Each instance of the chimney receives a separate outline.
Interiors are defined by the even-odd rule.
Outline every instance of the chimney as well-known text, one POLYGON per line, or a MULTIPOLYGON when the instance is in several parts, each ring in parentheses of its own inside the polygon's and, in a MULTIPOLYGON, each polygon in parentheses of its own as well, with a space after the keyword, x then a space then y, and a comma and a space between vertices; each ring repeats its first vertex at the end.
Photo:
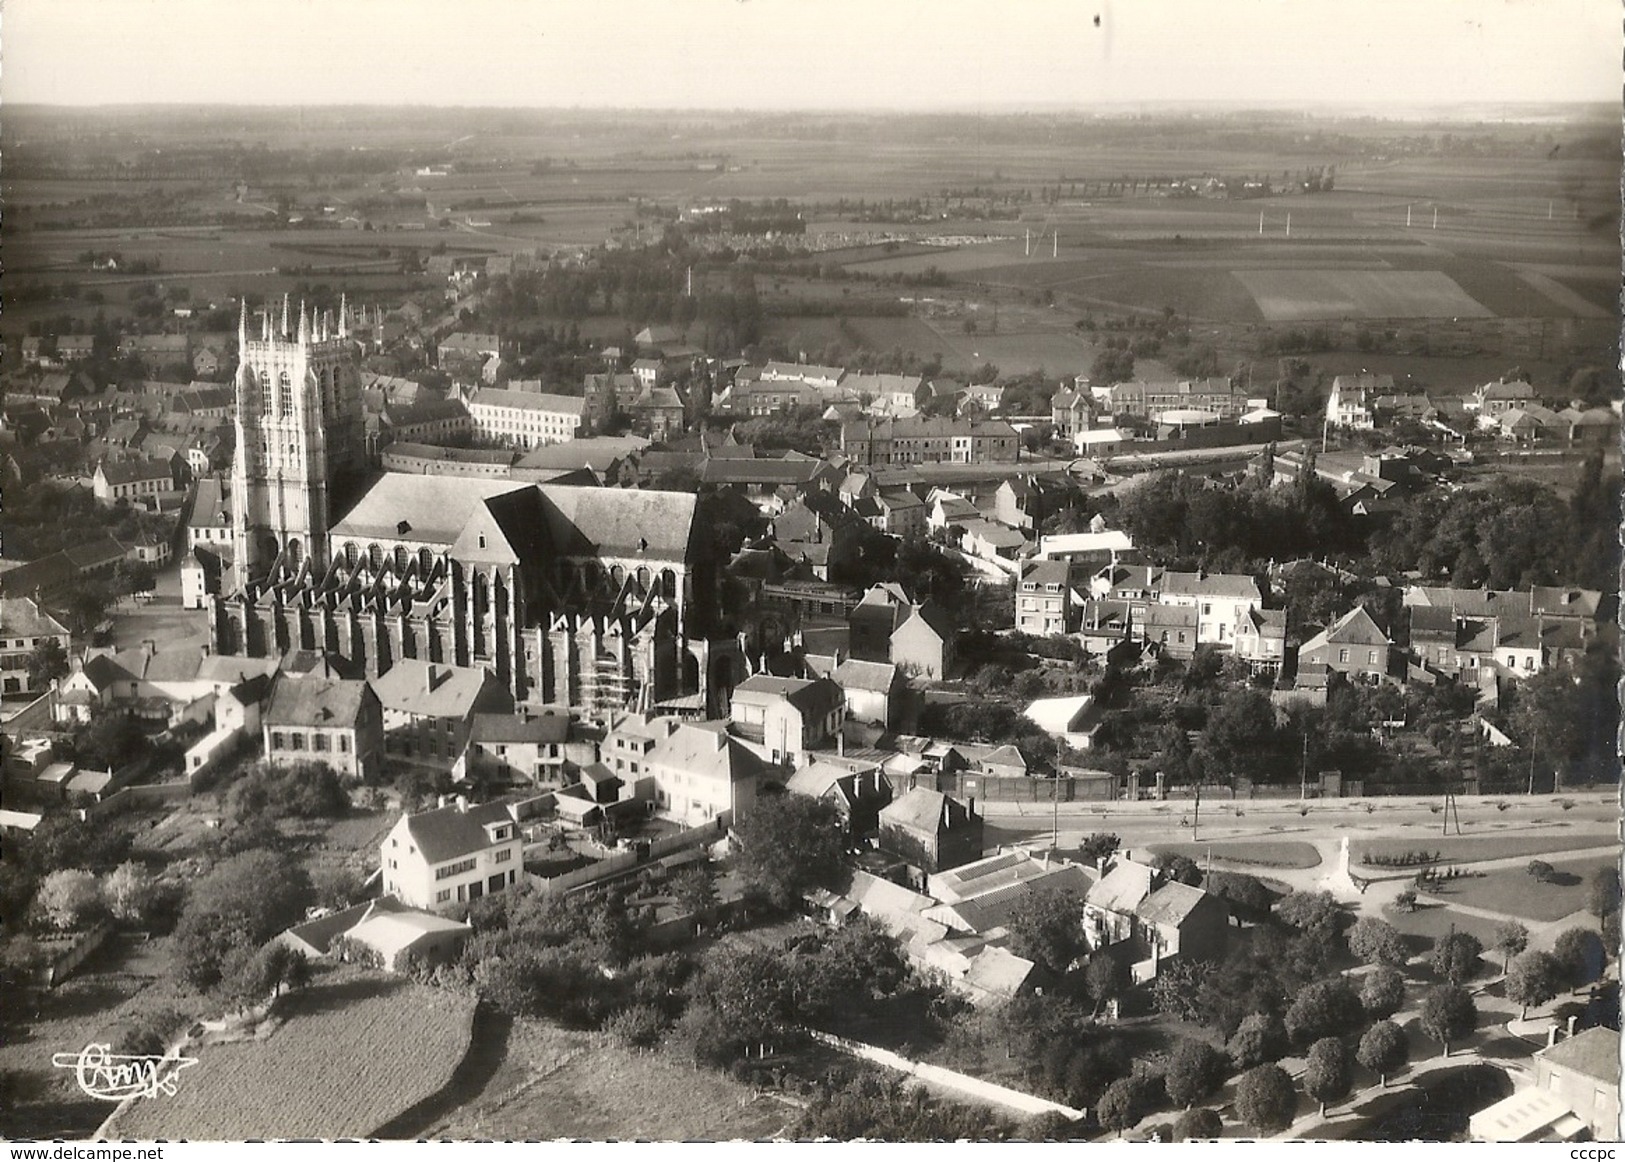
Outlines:
POLYGON ((1566 1029, 1566 1036, 1571 1037, 1574 1035, 1575 1027, 1577 1020, 1577 1015, 1572 1014, 1567 1018, 1566 1029))
POLYGON ((447 805, 447 796, 443 794, 437 795, 437 809, 444 809, 447 805))
POLYGON ((455 799, 457 810, 461 813, 466 813, 468 808, 468 803, 466 795, 458 794, 455 799))
POLYGON ((1553 1024, 1548 1030, 1547 1049, 1555 1045, 1559 1027, 1553 1024))
POLYGON ((152 639, 144 639, 141 644, 143 656, 149 659, 155 655, 156 651, 155 641, 152 639))

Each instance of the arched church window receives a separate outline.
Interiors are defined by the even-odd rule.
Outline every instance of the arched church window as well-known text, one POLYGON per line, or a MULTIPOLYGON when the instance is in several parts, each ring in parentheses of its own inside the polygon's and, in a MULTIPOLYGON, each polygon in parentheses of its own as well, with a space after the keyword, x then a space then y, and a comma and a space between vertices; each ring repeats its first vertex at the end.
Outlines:
POLYGON ((292 416, 294 409, 294 403, 290 377, 288 372, 284 371, 279 374, 278 381, 278 388, 280 408, 278 413, 283 416, 292 416))
POLYGON ((397 546, 394 551, 394 568, 398 574, 404 574, 409 560, 409 551, 403 546, 397 546))
POLYGON ((268 415, 272 413, 273 403, 271 380, 269 372, 264 369, 260 369, 258 375, 260 394, 260 410, 262 415, 268 415))
POLYGON ((357 545, 352 542, 346 542, 343 547, 343 554, 347 568, 354 570, 359 558, 359 550, 357 545))

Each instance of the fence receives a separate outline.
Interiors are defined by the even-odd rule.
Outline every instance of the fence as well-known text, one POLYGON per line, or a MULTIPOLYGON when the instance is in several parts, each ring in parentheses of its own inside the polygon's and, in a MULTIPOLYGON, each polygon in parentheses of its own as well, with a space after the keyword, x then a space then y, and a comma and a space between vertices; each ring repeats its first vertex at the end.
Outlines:
MULTIPOLYGON (((1061 802, 1090 801, 1112 801, 1119 797, 1117 776, 1106 773, 1096 776, 1064 776, 1058 779, 1047 779, 1024 776, 990 776, 968 771, 920 776, 918 784, 962 800, 979 798, 985 801, 1050 803, 1058 797, 1061 802)), ((908 788, 894 786, 894 790, 900 793, 908 788)))
POLYGON ((557 894, 614 878, 673 853, 713 843, 726 836, 732 817, 729 811, 708 823, 673 834, 645 841, 635 839, 633 850, 609 856, 592 864, 555 877, 543 877, 530 872, 526 874, 533 887, 544 893, 557 894))
POLYGON ((104 944, 113 932, 112 924, 102 921, 87 931, 76 936, 68 948, 53 958, 47 968, 45 974, 47 987, 54 988, 65 980, 87 959, 104 944))
POLYGON ((184 801, 190 798, 192 791, 191 782, 183 780, 176 782, 129 786, 115 792, 99 802, 82 809, 81 818, 88 820, 99 818, 118 811, 152 805, 166 805, 184 801))

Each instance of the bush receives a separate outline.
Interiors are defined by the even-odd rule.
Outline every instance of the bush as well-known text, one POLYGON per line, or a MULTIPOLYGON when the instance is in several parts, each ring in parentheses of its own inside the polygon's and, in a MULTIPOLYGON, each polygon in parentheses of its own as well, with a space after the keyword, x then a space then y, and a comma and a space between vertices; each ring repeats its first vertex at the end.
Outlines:
POLYGON ((1527 866, 1527 873, 1539 882, 1548 883, 1552 881, 1554 870, 1550 863, 1539 860, 1533 860, 1527 866))
POLYGON ((139 1013, 122 1032, 114 1043, 111 1052, 115 1054, 149 1056, 162 1056, 175 1036, 190 1024, 190 1018, 176 1009, 165 1007, 149 1012, 139 1013))

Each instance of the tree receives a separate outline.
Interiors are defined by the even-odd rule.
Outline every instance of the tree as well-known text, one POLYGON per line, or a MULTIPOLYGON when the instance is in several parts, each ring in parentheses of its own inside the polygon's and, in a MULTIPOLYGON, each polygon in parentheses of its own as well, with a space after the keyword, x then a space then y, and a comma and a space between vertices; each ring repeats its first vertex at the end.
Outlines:
POLYGON ((1096 863, 1113 855, 1120 848, 1120 839, 1116 834, 1097 832, 1089 835, 1080 845, 1078 853, 1081 861, 1092 863, 1096 863))
POLYGON ((1373 917, 1361 917, 1348 931, 1348 944, 1351 951, 1365 963, 1377 965, 1402 966, 1408 959, 1403 938, 1396 928, 1383 920, 1373 917))
POLYGON ((1356 1051, 1356 1058, 1361 1065, 1379 1075, 1381 1085, 1385 1087, 1388 1075, 1404 1066, 1408 1059, 1409 1051, 1407 1039, 1400 1027, 1391 1021, 1384 1020, 1376 1023, 1362 1036, 1356 1051))
POLYGON ((88 724, 78 730, 74 738, 73 747, 78 762, 82 765, 112 770, 130 762, 144 751, 148 744, 140 728, 128 714, 118 710, 105 710, 94 715, 88 724))
POLYGON ((58 930, 71 930, 79 927, 94 917, 101 909, 101 895, 94 874, 83 869, 70 868, 50 872, 41 881, 36 897, 36 904, 47 921, 58 930))
POLYGON ((1569 987, 1579 988, 1600 978, 1606 963, 1606 948, 1598 934, 1587 929, 1574 928, 1560 934, 1554 946, 1553 953, 1564 969, 1569 987))
POLYGON ((671 895, 678 905, 694 916, 705 916, 716 906, 718 899, 714 871, 709 862, 691 865, 673 877, 670 884, 671 895))
POLYGON ((1240 873, 1220 873, 1210 876, 1205 886, 1208 891, 1227 900, 1239 924, 1243 916, 1255 920, 1267 917, 1276 898, 1274 893, 1257 877, 1240 873))
POLYGON ((1174 1104, 1188 1109, 1217 1090, 1225 1078, 1229 1062, 1225 1055, 1205 1042, 1187 1039, 1181 1042, 1169 1057, 1164 1077, 1164 1081, 1169 1098, 1174 1104))
POLYGON ((1306 1061, 1304 1084, 1306 1093, 1320 1104, 1320 1114, 1324 1116, 1328 1102, 1334 1102, 1346 1096, 1352 1086, 1347 1049, 1340 1038, 1326 1037, 1315 1042, 1310 1048, 1306 1061))
POLYGON ((1163 852, 1156 855, 1152 861, 1152 866, 1165 873, 1169 880, 1194 887, 1201 885, 1203 876, 1201 869, 1195 861, 1186 856, 1177 853, 1163 852))
POLYGON ((843 886, 845 849, 839 814, 831 803, 786 793, 759 797, 733 829, 737 844, 735 865, 747 888, 758 891, 776 906, 787 910, 797 905, 805 891, 816 888, 836 890, 843 886))
POLYGON ((206 990, 221 982, 228 960, 234 953, 257 952, 270 938, 300 920, 315 895, 308 875, 299 865, 290 863, 271 851, 255 850, 230 857, 217 865, 194 886, 176 929, 176 950, 183 973, 195 989, 206 990))
POLYGON ((1075 960, 1089 948, 1083 928, 1084 905, 1080 896, 1061 891, 1028 892, 1013 911, 1006 925, 1009 931, 1008 947, 1011 952, 1037 963, 1057 977, 1066 975, 1075 960))
POLYGON ((101 887, 103 901, 113 918, 127 924, 140 925, 146 921, 156 898, 156 886, 153 877, 144 864, 128 860, 108 874, 101 887))
POLYGON ((1297 1106, 1296 1095, 1289 1075, 1276 1064, 1264 1064, 1254 1068, 1240 1078, 1236 1086, 1235 1106, 1238 1116, 1261 1133, 1273 1133, 1284 1129, 1291 1124, 1297 1106))
POLYGON ((1383 965, 1373 969, 1362 978, 1359 1000, 1368 1017, 1383 1018, 1391 1016, 1398 1011, 1404 1000, 1406 985, 1404 976, 1394 967, 1383 965))
POLYGON ((1129 967, 1121 957, 1111 955, 1107 949, 1090 956, 1084 970, 1084 988, 1093 1004, 1096 1015, 1112 1001, 1125 995, 1133 983, 1129 967))
POLYGON ((1209 1141, 1219 1139, 1223 1132, 1223 1123, 1219 1114, 1210 1108, 1193 1108, 1185 1111, 1176 1122, 1173 1129, 1174 1140, 1178 1142, 1195 1141, 1209 1141))
POLYGON ((1255 1013, 1244 1018, 1227 1045, 1227 1052, 1236 1069, 1249 1070, 1277 1060, 1286 1053, 1288 1046, 1287 1034, 1281 1019, 1273 1014, 1255 1013))
POLYGON ((1554 999, 1565 985, 1567 974, 1563 964, 1552 954, 1540 950, 1521 955, 1506 973, 1506 996, 1521 1006, 1520 1019, 1526 1019, 1529 1007, 1544 1004, 1554 999))
POLYGON ((1453 985, 1459 985, 1472 977, 1477 970, 1483 947, 1480 941, 1468 932, 1452 931, 1438 940, 1430 957, 1430 965, 1439 977, 1453 985))
POLYGON ((1096 1117, 1103 1128, 1121 1135, 1136 1124, 1142 1115, 1138 1100, 1138 1089, 1133 1078, 1120 1078, 1109 1085, 1099 1099, 1095 1109, 1096 1117))
POLYGON ((1533 860, 1527 866, 1526 870, 1528 874, 1539 882, 1545 883, 1550 882, 1554 874, 1554 869, 1550 863, 1540 860, 1533 860))
POLYGON ((1288 1009, 1284 1019, 1286 1029, 1293 1043, 1303 1045, 1325 1037, 1347 1034, 1357 1028, 1363 1021, 1364 1011, 1350 984, 1342 977, 1330 980, 1311 982, 1299 990, 1288 1009))
POLYGON ((1528 929, 1522 924, 1514 920, 1506 920, 1497 925, 1494 934, 1494 949, 1503 953, 1503 971, 1507 971, 1510 966, 1511 958, 1522 953, 1527 946, 1529 937, 1528 929))
POLYGON ((1597 870, 1592 879, 1588 889, 1588 910, 1602 919, 1611 915, 1620 909, 1621 895, 1621 881, 1619 869, 1613 866, 1605 866, 1597 870))
POLYGON ((31 688, 43 689, 56 679, 65 676, 70 668, 67 653, 59 640, 55 638, 40 638, 28 657, 27 670, 31 688))
POLYGON ((1336 945, 1345 915, 1341 906, 1329 892, 1293 891, 1276 905, 1275 914, 1280 920, 1301 932, 1312 935, 1330 945, 1336 945))
POLYGON ((1473 1031, 1477 1022, 1477 1010, 1470 994, 1456 984, 1443 984, 1432 989, 1424 999, 1421 1007, 1419 1023, 1425 1033, 1441 1043, 1445 1057, 1449 1055, 1451 1042, 1473 1031))
POLYGON ((1204 988, 1215 973, 1215 966, 1206 962, 1180 958, 1162 966, 1152 985, 1153 1004, 1157 1012, 1179 1019, 1201 1022, 1207 1015, 1203 1012, 1202 995, 1204 988))

